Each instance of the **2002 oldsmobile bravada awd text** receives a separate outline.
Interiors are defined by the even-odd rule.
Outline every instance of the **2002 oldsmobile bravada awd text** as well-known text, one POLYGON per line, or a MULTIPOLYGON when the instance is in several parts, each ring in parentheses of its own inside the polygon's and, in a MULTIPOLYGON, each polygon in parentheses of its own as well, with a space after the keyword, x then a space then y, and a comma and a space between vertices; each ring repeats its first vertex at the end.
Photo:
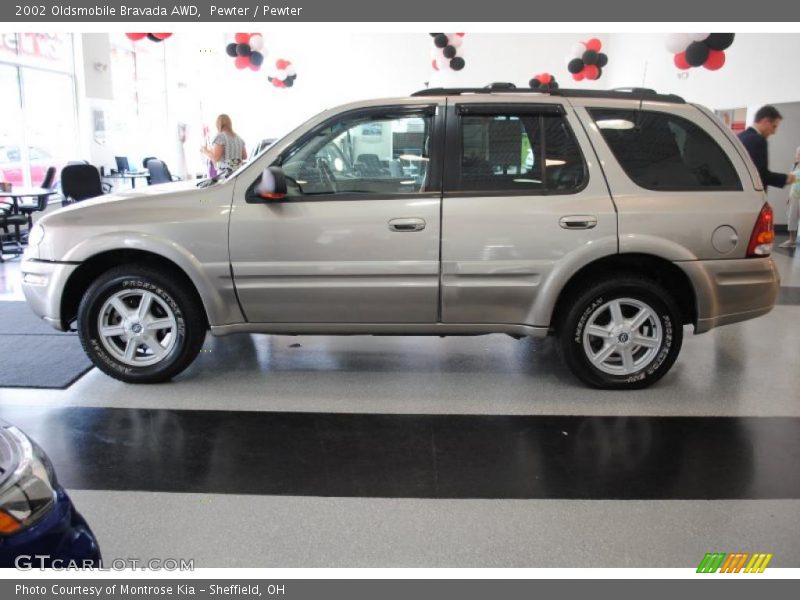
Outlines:
POLYGON ((320 114, 231 174, 211 180, 165 184, 77 203, 45 216, 32 231, 22 267, 25 293, 32 310, 58 329, 77 327, 84 349, 101 371, 126 382, 160 382, 179 374, 196 357, 209 327, 212 333, 456 335, 502 333, 518 336, 554 335, 561 357, 577 376, 592 387, 624 389, 647 387, 668 372, 680 351, 684 324, 693 324, 695 333, 766 314, 774 305, 780 283, 772 259, 772 215, 759 177, 740 142, 705 108, 647 90, 600 92, 561 90, 542 95, 494 85, 483 89, 430 89, 408 97, 355 103, 320 114))

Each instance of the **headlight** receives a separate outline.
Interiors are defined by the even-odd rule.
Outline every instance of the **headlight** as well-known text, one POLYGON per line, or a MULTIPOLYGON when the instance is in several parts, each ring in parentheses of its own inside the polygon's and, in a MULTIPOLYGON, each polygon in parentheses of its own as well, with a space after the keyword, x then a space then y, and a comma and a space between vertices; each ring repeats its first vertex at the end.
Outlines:
POLYGON ((21 431, 13 427, 0 427, 0 495, 0 535, 9 535, 17 533, 29 527, 50 511, 56 501, 55 478, 52 466, 43 451, 29 440, 21 431))
POLYGON ((44 238, 45 232, 44 227, 40 224, 36 224, 31 230, 28 237, 28 246, 37 246, 41 243, 44 238))

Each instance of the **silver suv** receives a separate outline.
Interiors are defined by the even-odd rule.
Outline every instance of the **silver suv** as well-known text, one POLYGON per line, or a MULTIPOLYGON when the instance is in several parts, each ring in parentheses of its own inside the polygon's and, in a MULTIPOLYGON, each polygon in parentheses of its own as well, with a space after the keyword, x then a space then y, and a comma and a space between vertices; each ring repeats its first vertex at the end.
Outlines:
POLYGON ((428 89, 408 97, 354 103, 325 112, 296 129, 235 172, 213 180, 170 183, 82 202, 46 215, 33 229, 22 266, 25 294, 33 311, 59 330, 76 327, 85 350, 99 370, 128 383, 161 382, 176 376, 194 360, 209 329, 212 333, 470 335, 505 333, 515 337, 554 335, 559 352, 573 373, 592 387, 623 389, 644 388, 661 378, 677 359, 686 323, 697 333, 765 314, 773 307, 780 283, 770 254, 773 240, 772 215, 759 177, 740 142, 705 108, 645 89, 603 92, 560 90, 543 93, 492 86, 481 89, 428 89))

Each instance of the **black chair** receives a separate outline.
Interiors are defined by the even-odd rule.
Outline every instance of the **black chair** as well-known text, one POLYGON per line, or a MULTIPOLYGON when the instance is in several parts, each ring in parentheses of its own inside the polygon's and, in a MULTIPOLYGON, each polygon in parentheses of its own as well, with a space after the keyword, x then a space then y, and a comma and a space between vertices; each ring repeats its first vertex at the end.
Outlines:
POLYGON ((148 180, 148 184, 156 184, 165 183, 178 180, 178 178, 172 176, 167 166, 163 161, 151 157, 146 163, 146 167, 149 173, 148 180))
POLYGON ((104 194, 104 189, 98 169, 94 165, 80 164, 66 165, 62 170, 61 175, 61 183, 62 191, 66 204, 76 202, 100 196, 104 194))
POLYGON ((23 252, 21 229, 28 221, 25 215, 14 213, 8 208, 0 208, 0 263, 4 262, 3 255, 8 254, 19 256, 23 252), (10 230, 13 229, 13 234, 10 230))
POLYGON ((157 157, 151 156, 152 157, 147 157, 143 159, 142 164, 145 169, 149 168, 147 164, 150 160, 157 159, 157 157))
MULTIPOLYGON (((20 213, 26 216, 29 227, 32 227, 32 214, 35 212, 41 212, 47 209, 50 194, 46 194, 37 197, 35 203, 31 204, 22 204, 19 208, 20 213)), ((46 172, 45 177, 41 185, 42 188, 52 191, 55 181, 55 176, 57 171, 55 167, 51 166, 46 172)))

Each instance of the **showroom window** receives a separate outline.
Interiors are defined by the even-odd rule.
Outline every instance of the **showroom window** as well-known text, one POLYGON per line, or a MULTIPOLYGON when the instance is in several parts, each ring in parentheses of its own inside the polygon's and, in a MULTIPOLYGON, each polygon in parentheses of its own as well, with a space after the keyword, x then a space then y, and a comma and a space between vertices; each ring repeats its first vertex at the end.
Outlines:
POLYGON ((136 44, 121 33, 110 34, 110 45, 111 77, 114 102, 107 106, 104 118, 108 139, 106 145, 114 149, 114 153, 131 157, 131 162, 137 161, 136 166, 143 166, 139 161, 144 157, 163 153, 165 148, 173 148, 174 139, 168 126, 167 87, 164 44, 136 44))
POLYGON ((426 189, 429 174, 430 160, 429 154, 432 116, 425 114, 355 117, 327 125, 291 151, 281 165, 289 180, 289 197, 302 197, 337 194, 400 194, 419 193, 426 189))
POLYGON ((742 186, 734 168, 726 154, 706 132, 689 120, 667 113, 643 110, 589 109, 589 112, 617 160, 630 178, 638 185, 647 189, 663 191, 688 191, 741 190, 742 186))
POLYGON ((49 166, 61 168, 78 154, 77 119, 75 97, 72 38, 69 34, 19 33, 0 34, 0 100, 0 159, 0 180, 21 186, 41 184, 49 166))
POLYGON ((574 191, 581 187, 585 179, 585 169, 582 155, 575 139, 563 117, 558 114, 468 114, 461 116, 459 177, 457 185, 460 190, 522 191, 531 193, 564 192, 574 191))

